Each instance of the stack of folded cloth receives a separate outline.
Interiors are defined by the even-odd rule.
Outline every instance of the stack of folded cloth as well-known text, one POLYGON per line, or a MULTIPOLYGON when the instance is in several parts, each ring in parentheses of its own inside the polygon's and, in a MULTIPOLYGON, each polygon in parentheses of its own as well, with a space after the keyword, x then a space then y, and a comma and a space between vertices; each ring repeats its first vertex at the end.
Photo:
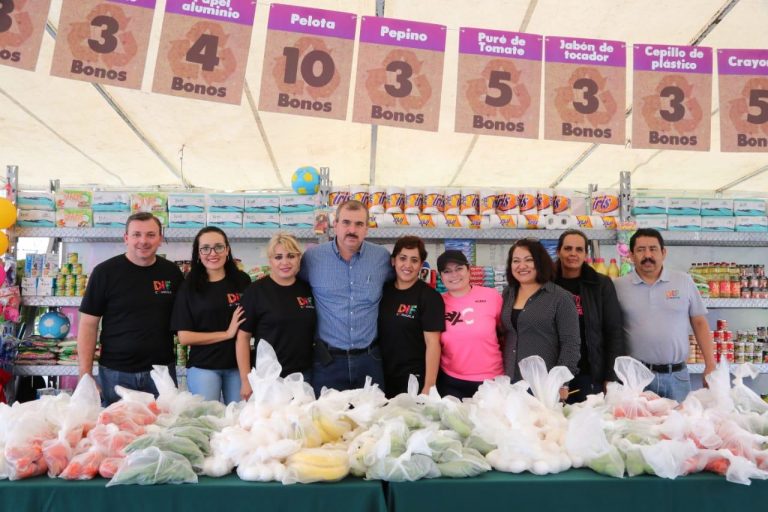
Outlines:
POLYGON ((35 336, 23 339, 18 348, 18 354, 15 361, 16 365, 49 365, 56 364, 56 355, 55 350, 57 346, 57 340, 35 336))

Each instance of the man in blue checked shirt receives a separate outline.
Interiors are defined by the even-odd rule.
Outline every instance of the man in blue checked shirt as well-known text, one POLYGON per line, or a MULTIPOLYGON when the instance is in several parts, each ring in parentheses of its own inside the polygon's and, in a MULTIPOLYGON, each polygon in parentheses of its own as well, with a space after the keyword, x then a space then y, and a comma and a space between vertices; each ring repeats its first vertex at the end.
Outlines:
POLYGON ((334 222, 335 239, 308 249, 302 259, 300 277, 311 285, 317 308, 318 325, 315 340, 312 384, 318 396, 323 387, 345 390, 363 387, 367 375, 383 389, 384 383, 381 356, 377 341, 377 316, 384 283, 394 277, 389 254, 385 248, 365 241, 369 216, 367 208, 360 201, 350 200, 338 206, 334 222))

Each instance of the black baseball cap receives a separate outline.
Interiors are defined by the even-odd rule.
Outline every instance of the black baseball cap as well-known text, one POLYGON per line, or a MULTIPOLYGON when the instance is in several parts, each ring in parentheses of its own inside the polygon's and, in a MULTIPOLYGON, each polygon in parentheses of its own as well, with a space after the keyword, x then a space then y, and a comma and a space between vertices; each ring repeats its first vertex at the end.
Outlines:
POLYGON ((459 265, 463 265, 469 267, 469 263, 467 258, 464 253, 458 250, 445 250, 437 259, 437 267, 439 272, 443 272, 448 263, 452 262, 459 265))

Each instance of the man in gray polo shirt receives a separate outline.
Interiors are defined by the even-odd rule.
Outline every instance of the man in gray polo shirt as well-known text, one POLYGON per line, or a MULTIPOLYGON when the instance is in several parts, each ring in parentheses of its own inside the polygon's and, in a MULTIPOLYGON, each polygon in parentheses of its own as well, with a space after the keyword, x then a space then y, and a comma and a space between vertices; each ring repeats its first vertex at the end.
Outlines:
POLYGON ((618 279, 614 283, 624 317, 624 330, 628 341, 629 355, 641 361, 654 372, 655 378, 647 389, 667 398, 682 401, 691 389, 688 370, 685 363, 689 352, 688 332, 691 327, 705 360, 704 377, 715 369, 714 352, 706 315, 707 310, 689 274, 662 267, 667 252, 661 235, 656 229, 640 229, 630 238, 630 250, 635 267, 634 271, 618 279))

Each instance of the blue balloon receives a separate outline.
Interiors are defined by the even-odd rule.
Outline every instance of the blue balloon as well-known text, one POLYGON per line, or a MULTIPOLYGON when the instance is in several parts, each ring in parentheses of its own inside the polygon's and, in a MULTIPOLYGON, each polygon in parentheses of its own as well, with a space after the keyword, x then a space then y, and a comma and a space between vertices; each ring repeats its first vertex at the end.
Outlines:
POLYGON ((312 195, 318 192, 320 184, 320 176, 318 171, 315 167, 309 166, 305 166, 297 169, 293 174, 291 180, 291 186, 296 193, 303 195, 312 195))
POLYGON ((70 330, 70 321, 68 317, 60 312, 56 311, 51 311, 42 315, 38 324, 38 329, 40 336, 47 338, 62 339, 66 337, 70 330))

